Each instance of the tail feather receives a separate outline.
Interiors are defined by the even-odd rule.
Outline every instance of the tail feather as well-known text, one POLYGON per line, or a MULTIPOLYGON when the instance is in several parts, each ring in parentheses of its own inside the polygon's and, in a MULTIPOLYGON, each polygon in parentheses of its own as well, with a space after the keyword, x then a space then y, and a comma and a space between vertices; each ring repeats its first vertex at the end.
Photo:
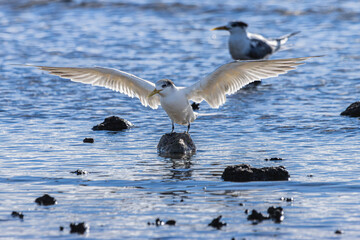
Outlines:
POLYGON ((287 42, 289 38, 300 33, 302 31, 298 31, 288 34, 282 36, 274 40, 278 41, 277 42, 277 46, 274 52, 278 51, 281 47, 283 45, 287 42))

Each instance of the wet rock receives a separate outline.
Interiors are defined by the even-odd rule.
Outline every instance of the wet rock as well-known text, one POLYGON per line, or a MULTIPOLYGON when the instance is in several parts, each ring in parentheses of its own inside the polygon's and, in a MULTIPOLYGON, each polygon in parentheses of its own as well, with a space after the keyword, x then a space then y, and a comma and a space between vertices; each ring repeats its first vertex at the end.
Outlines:
POLYGON ((103 130, 116 131, 120 131, 126 129, 128 129, 134 126, 132 123, 124 119, 120 118, 116 116, 110 116, 112 117, 105 118, 104 122, 103 122, 100 124, 93 127, 92 130, 103 130))
POLYGON ((218 230, 222 228, 222 227, 228 225, 225 223, 220 221, 220 220, 222 217, 221 215, 219 216, 218 217, 213 219, 211 223, 210 223, 207 225, 215 228, 218 229, 218 230))
POLYGON ((335 234, 343 234, 343 231, 338 229, 338 230, 335 231, 335 234))
POLYGON ((269 217, 265 216, 260 212, 255 211, 257 210, 252 210, 251 214, 249 216, 248 214, 247 220, 255 222, 260 222, 264 220, 269 219, 269 217))
POLYGON ((197 110, 201 109, 199 108, 200 104, 201 103, 196 103, 194 102, 191 104, 193 111, 197 110))
POLYGON ((94 143, 94 139, 92 138, 86 138, 82 140, 84 141, 82 142, 87 143, 94 143))
POLYGON ((150 225, 154 225, 159 226, 166 225, 173 226, 177 223, 176 222, 175 220, 169 220, 165 222, 163 221, 159 218, 157 218, 154 223, 147 222, 149 223, 146 224, 150 225))
POLYGON ((247 220, 252 221, 253 221, 254 224, 256 224, 263 221, 263 220, 267 220, 272 219, 274 222, 279 223, 283 221, 284 217, 284 213, 282 208, 280 207, 274 207, 272 206, 268 208, 267 213, 269 214, 268 216, 264 216, 262 213, 255 210, 252 210, 251 214, 249 216, 248 214, 247 220))
POLYGON ((78 169, 75 171, 69 172, 77 175, 84 175, 88 174, 88 172, 84 170, 78 169))
POLYGON ((221 177, 226 181, 242 182, 253 181, 284 181, 288 180, 290 176, 287 170, 283 166, 275 167, 254 168, 249 165, 245 164, 239 164, 241 165, 230 166, 226 167, 221 177))
POLYGON ((269 207, 267 211, 268 213, 270 218, 277 223, 279 223, 283 221, 284 217, 284 213, 282 207, 275 207, 271 206, 273 207, 269 207))
POLYGON ((11 214, 11 216, 15 218, 16 217, 20 218, 21 219, 25 218, 24 217, 23 213, 21 212, 13 211, 11 214))
POLYGON ((48 206, 49 205, 53 205, 57 203, 56 199, 47 194, 45 194, 41 197, 36 198, 35 202, 40 205, 48 206))
POLYGON ((281 161, 284 159, 280 158, 274 157, 276 158, 272 158, 268 159, 266 157, 265 161, 281 161))
POLYGON ((347 109, 340 114, 344 116, 356 117, 360 117, 360 101, 356 102, 355 102, 351 104, 351 105, 346 108, 347 109))
POLYGON ((173 226, 176 225, 176 221, 174 220, 169 220, 164 223, 167 225, 173 226))
POLYGON ((290 197, 290 198, 281 197, 280 199, 281 201, 292 202, 294 201, 294 198, 290 197))
POLYGON ((84 223, 86 222, 82 222, 77 224, 75 223, 70 223, 70 233, 73 233, 84 234, 88 228, 88 226, 84 223))
POLYGON ((193 141, 188 133, 168 133, 164 135, 163 135, 160 140, 157 147, 158 151, 161 156, 169 156, 186 155, 190 156, 194 154, 196 151, 196 147, 193 141))
POLYGON ((64 229, 63 225, 62 227, 61 225, 59 228, 59 231, 63 231, 64 229))

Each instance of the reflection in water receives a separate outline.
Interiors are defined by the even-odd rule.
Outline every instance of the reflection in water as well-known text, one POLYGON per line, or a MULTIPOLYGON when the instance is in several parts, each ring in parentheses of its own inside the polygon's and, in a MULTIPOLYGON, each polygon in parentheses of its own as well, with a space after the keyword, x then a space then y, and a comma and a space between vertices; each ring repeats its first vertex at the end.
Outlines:
POLYGON ((169 179, 179 180, 183 181, 186 180, 190 180, 192 179, 192 175, 193 169, 191 168, 192 166, 191 157, 185 156, 182 157, 184 158, 165 158, 166 164, 166 170, 171 172, 170 173, 170 174, 164 176, 168 176, 169 179))

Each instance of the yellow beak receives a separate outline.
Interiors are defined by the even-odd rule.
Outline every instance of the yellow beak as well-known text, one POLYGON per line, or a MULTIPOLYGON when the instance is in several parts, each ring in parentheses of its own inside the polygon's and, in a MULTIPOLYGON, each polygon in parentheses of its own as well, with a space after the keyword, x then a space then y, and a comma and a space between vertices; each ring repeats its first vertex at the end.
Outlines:
POLYGON ((155 89, 148 95, 148 98, 152 97, 152 96, 161 92, 162 90, 163 89, 159 90, 155 89))
POLYGON ((219 26, 221 27, 216 27, 211 29, 211 31, 218 30, 229 30, 229 28, 225 26, 219 26))

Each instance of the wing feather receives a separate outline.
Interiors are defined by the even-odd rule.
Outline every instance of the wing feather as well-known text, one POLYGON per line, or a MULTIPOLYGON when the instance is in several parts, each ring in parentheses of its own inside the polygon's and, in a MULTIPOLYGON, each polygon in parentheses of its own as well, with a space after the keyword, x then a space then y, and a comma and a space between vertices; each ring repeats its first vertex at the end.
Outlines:
POLYGON ((297 58, 273 60, 245 61, 236 61, 221 66, 213 72, 203 79, 197 82, 191 86, 185 89, 188 98, 196 102, 200 102, 204 100, 213 108, 218 108, 226 102, 226 95, 232 95, 244 86, 252 82, 259 80, 278 76, 296 68, 296 66, 305 64, 301 62, 313 57, 303 57, 301 58, 297 58))
MULTIPOLYGON (((80 82, 86 84, 90 84, 96 86, 100 86, 108 88, 125 94, 132 98, 135 97, 139 98, 140 102, 146 107, 148 106, 154 109, 158 108, 160 104, 160 99, 158 95, 155 95, 149 98, 148 99, 148 95, 155 89, 155 84, 149 81, 143 79, 131 74, 121 71, 115 69, 98 67, 84 68, 62 67, 33 66, 45 71, 49 72, 50 74, 69 79, 75 82, 80 82)), ((26 66, 32 66, 31 64, 26 66)))

